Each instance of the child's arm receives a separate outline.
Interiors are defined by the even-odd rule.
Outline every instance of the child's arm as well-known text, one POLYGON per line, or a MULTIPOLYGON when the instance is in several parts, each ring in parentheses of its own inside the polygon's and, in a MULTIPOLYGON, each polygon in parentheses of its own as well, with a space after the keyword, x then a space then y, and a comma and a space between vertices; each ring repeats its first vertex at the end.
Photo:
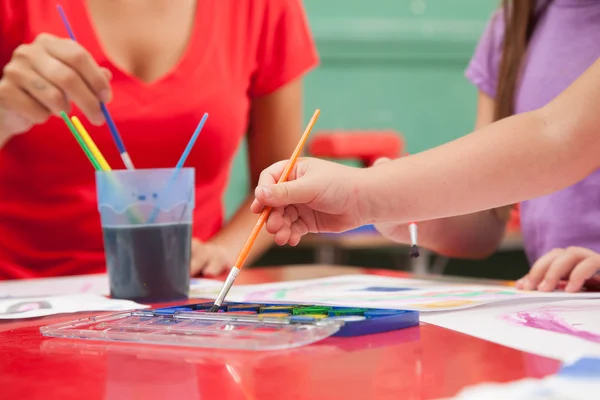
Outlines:
MULTIPOLYGON (((512 205, 500 208, 492 209, 470 214, 421 222, 418 230, 419 246, 449 257, 478 259, 486 257, 496 251, 503 238, 512 205), (447 232, 453 232, 449 236, 447 232)), ((494 116, 495 100, 484 92, 480 91, 478 95, 477 116, 474 129, 479 129, 494 122, 494 116)), ((407 224, 392 222, 374 225, 378 231, 387 238, 400 243, 411 243, 407 224)), ((377 163, 391 161, 380 159, 377 163)))
POLYGON ((596 62, 567 89, 546 106, 538 110, 510 117, 482 128, 471 134, 444 145, 413 156, 380 165, 361 171, 359 185, 369 201, 365 206, 365 212, 371 222, 423 220, 469 213, 518 202, 550 193, 574 184, 600 167, 600 61, 596 62))
MULTIPOLYGON (((274 207, 266 225, 268 232, 275 234, 275 243, 295 245, 307 232, 338 232, 369 223, 421 221, 470 213, 515 203, 559 190, 577 182, 600 167, 600 61, 596 61, 577 81, 545 107, 535 111, 514 116, 484 127, 471 134, 447 144, 421 153, 365 169, 355 169, 318 159, 304 159, 297 162, 287 182, 276 184, 287 162, 276 163, 262 172, 255 194, 256 198, 251 207, 253 212, 258 213, 266 206, 274 207)), ((452 229, 445 234, 453 235, 452 229)))

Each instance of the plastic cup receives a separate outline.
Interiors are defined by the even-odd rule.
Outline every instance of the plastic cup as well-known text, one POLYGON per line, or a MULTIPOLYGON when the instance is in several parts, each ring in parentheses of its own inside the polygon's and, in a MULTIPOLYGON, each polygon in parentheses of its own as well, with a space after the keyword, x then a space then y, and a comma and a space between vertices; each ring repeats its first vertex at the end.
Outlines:
POLYGON ((177 169, 149 169, 96 171, 96 185, 99 210, 103 234, 104 245, 111 297, 150 303, 186 299, 189 295, 192 219, 195 202, 194 168, 177 169))

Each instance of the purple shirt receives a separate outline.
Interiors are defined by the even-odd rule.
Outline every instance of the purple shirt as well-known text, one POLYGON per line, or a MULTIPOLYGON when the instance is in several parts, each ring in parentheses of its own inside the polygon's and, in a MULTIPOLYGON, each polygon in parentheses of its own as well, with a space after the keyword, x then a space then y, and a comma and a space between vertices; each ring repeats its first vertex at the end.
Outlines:
MULTIPOLYGON (((553 0, 541 16, 528 48, 528 53, 524 63, 522 76, 516 91, 515 112, 522 113, 542 107, 559 94, 583 73, 600 55, 600 0, 553 0)), ((552 249, 573 246, 582 246, 600 252, 600 169, 580 182, 559 192, 521 203, 521 224, 527 256, 532 263, 552 249)), ((467 78, 486 94, 494 98, 504 29, 502 14, 499 10, 493 16, 466 71, 467 78)))

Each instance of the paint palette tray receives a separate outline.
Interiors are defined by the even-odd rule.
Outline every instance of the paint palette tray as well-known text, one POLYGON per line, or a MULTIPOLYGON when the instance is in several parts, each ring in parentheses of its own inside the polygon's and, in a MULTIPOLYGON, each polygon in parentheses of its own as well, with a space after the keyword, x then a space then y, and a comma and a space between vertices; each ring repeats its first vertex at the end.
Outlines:
POLYGON ((189 304, 171 307, 139 310, 93 317, 41 327, 40 331, 45 336, 78 339, 101 340, 211 348, 246 350, 276 350, 293 348, 313 343, 331 336, 346 337, 359 336, 413 327, 419 324, 419 313, 415 311, 285 304, 256 304, 231 302, 223 304, 217 313, 206 312, 214 303, 189 304))

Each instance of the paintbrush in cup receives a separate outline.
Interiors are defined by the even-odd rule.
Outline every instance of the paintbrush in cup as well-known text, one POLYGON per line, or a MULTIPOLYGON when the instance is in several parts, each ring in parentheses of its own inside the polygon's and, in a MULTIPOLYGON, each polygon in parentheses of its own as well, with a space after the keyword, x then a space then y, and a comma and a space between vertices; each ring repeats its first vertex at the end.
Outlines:
MULTIPOLYGON (((108 126, 110 132, 120 154, 122 160, 126 168, 132 170, 134 166, 122 140, 121 136, 106 106, 103 102, 100 102, 100 107, 108 126)), ((57 9, 69 36, 73 41, 77 42, 76 38, 66 15, 61 5, 57 5, 57 9)))

